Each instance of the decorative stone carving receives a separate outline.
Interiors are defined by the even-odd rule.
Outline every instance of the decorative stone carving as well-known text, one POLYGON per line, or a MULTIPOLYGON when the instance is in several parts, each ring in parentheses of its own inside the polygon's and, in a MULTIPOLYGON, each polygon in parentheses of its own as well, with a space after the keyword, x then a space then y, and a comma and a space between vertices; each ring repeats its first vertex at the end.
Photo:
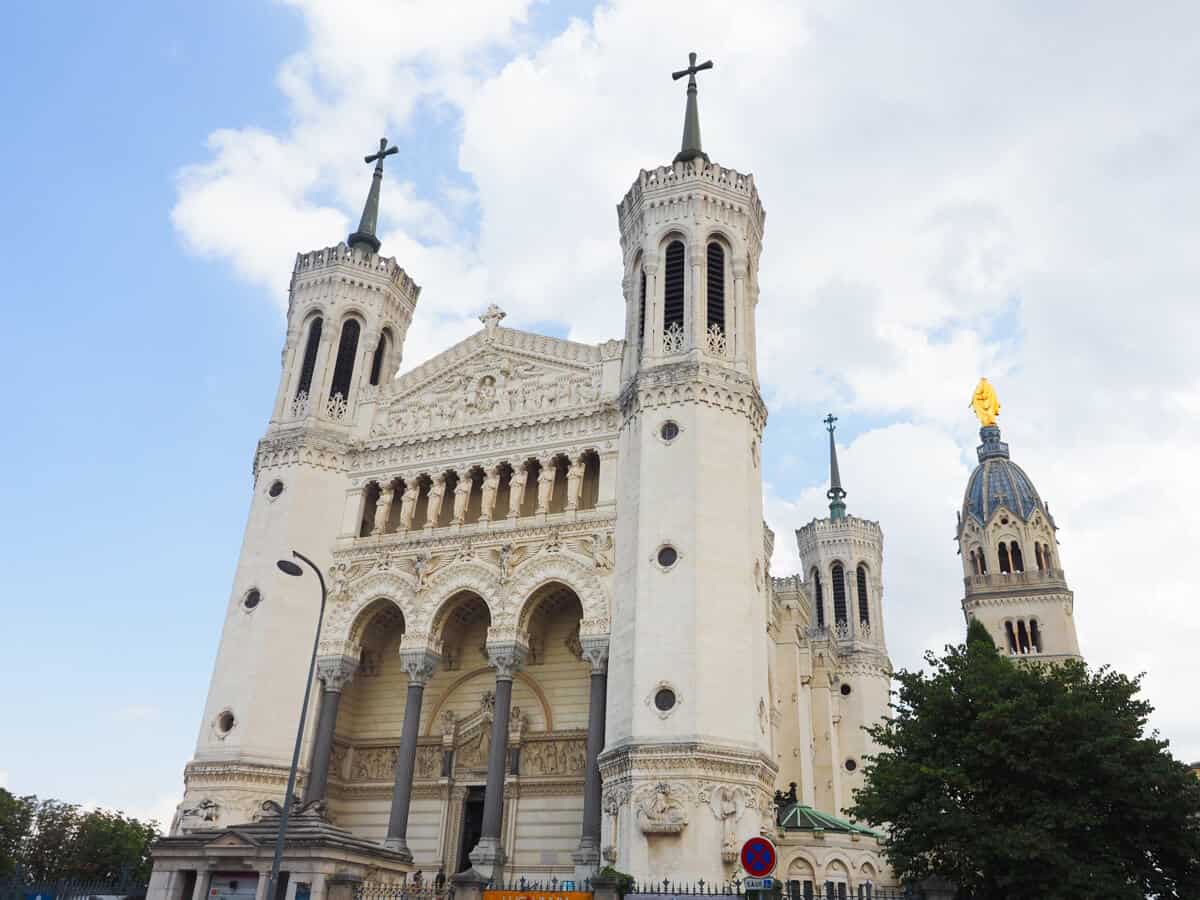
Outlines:
POLYGON ((418 746, 415 762, 415 777, 424 780, 436 779, 441 772, 442 748, 438 745, 418 746))
POLYGON ((355 748, 349 781, 354 782, 388 782, 393 781, 399 749, 399 745, 395 746, 366 748, 355 748))
POLYGON ((531 776, 559 776, 566 775, 582 777, 585 769, 586 751, 585 741, 582 737, 556 740, 537 740, 525 742, 521 749, 521 774, 531 776))
POLYGON ((689 822, 685 801, 686 793, 682 786, 659 782, 648 790, 642 788, 635 800, 639 828, 645 834, 676 834, 681 832, 689 822))
POLYGON ((325 690, 329 691, 340 692, 350 683, 358 666, 358 660, 342 656, 335 656, 331 657, 322 657, 317 659, 317 676, 323 683, 325 690))
POLYGON ((747 805, 751 805, 744 790, 734 786, 718 785, 713 787, 709 793, 709 804, 714 816, 722 823, 722 843, 721 854, 723 862, 730 863, 736 860, 738 856, 737 831, 736 826, 747 805))
MULTIPOLYGON (((609 655, 609 640, 607 636, 588 636, 579 639, 580 651, 580 656, 591 663, 593 673, 606 672, 609 655)), ((573 633, 577 635, 578 631, 573 633)))
POLYGON ((411 684, 425 685, 432 678, 439 659, 438 655, 423 648, 415 650, 400 650, 401 666, 408 676, 411 684))
POLYGON ((577 622, 564 640, 564 645, 572 655, 577 659, 582 659, 583 653, 583 648, 580 639, 580 627, 577 622))
POLYGON ((487 647, 489 663, 496 671, 497 680, 504 679, 511 680, 517 670, 521 668, 525 661, 528 652, 527 648, 515 642, 505 642, 495 644, 489 643, 487 647))

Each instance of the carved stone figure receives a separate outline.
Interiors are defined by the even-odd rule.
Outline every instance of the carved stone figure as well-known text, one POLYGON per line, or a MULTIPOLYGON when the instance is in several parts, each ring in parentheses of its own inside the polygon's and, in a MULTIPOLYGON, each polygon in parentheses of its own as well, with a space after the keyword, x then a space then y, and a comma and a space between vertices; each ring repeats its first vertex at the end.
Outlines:
POLYGON ((452 522, 454 524, 462 524, 464 519, 468 500, 472 487, 472 480, 469 473, 461 473, 455 488, 452 522))
POLYGON ((400 529, 404 531, 411 529, 414 514, 419 491, 419 485, 416 478, 406 479, 405 490, 402 497, 400 520, 400 529))
POLYGON ((659 783, 639 804, 637 817, 640 830, 646 834, 675 834, 681 832, 687 825, 687 813, 683 803, 673 796, 671 786, 665 783, 659 783))
POLYGON ((490 521, 493 513, 500 476, 500 467, 498 465, 492 467, 486 474, 482 484, 481 498, 480 522, 490 521))

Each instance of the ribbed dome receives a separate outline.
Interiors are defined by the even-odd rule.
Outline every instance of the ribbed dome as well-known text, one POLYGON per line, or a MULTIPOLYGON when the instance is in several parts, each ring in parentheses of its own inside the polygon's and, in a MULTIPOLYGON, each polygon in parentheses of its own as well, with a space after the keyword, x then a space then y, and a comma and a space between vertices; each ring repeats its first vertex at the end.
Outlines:
POLYGON ((1031 480, 1023 470, 1009 458, 1008 445, 1000 440, 999 426, 991 425, 980 429, 982 443, 977 449, 979 464, 970 477, 964 498, 963 519, 971 517, 981 524, 985 524, 997 508, 1004 507, 1027 522, 1035 510, 1039 510, 1054 524, 1031 480))

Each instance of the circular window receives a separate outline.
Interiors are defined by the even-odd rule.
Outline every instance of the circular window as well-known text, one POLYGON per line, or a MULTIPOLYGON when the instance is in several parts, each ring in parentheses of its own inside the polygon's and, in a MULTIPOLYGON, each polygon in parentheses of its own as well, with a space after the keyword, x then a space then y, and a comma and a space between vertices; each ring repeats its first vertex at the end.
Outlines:
POLYGON ((243 608, 247 610, 252 610, 256 608, 261 601, 261 595, 259 589, 253 588, 246 593, 242 602, 243 608))
POLYGON ((857 762, 853 759, 847 759, 844 764, 846 771, 851 772, 855 771, 857 767, 857 762))
POLYGON ((675 421, 669 420, 662 424, 660 431, 661 436, 664 441, 670 442, 677 438, 680 432, 678 424, 675 421))
POLYGON ((233 714, 230 710, 225 710, 218 716, 216 726, 219 733, 223 735, 229 733, 237 723, 233 714))
POLYGON ((675 548, 668 545, 659 549, 657 556, 657 560, 660 566, 664 568, 669 568, 677 562, 678 554, 675 548))
POLYGON ((280 480, 274 480, 271 484, 268 490, 268 495, 272 498, 276 498, 281 495, 284 489, 284 483, 280 480))
POLYGON ((661 688, 656 693, 654 697, 654 703, 657 709, 662 712, 666 712, 672 709, 676 703, 676 696, 673 690, 669 688, 661 688))
POLYGON ((843 696, 849 696, 852 691, 851 685, 844 683, 840 687, 840 691, 843 696))

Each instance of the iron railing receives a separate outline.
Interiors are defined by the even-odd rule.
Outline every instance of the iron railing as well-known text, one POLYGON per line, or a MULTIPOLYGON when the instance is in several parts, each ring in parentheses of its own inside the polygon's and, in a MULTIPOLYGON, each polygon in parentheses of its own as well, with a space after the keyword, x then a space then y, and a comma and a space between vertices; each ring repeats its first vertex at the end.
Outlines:
POLYGON ((88 900, 92 898, 124 898, 128 900, 144 898, 147 892, 147 885, 143 882, 130 878, 114 880, 92 879, 64 879, 40 882, 30 881, 18 876, 0 879, 0 900, 88 900))
POLYGON ((411 881, 407 884, 398 883, 363 882, 356 887, 355 900, 445 900, 453 894, 448 882, 439 885, 434 882, 423 883, 415 886, 411 881))

